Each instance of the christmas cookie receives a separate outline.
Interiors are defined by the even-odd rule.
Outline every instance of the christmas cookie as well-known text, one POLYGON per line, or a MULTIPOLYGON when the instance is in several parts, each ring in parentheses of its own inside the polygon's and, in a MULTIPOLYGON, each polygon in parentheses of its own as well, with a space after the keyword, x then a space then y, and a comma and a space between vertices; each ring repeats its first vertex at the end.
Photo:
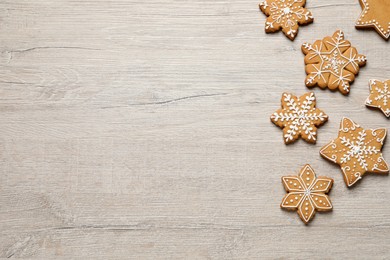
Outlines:
POLYGON ((327 121, 328 117, 324 112, 316 107, 316 99, 314 93, 310 92, 298 98, 298 97, 288 93, 283 93, 281 101, 283 107, 275 112, 275 113, 271 115, 271 121, 278 126, 283 129, 284 142, 287 144, 294 142, 301 136, 306 141, 310 143, 315 143, 317 139, 317 127, 323 124, 327 121))
POLYGON ((264 14, 268 16, 265 25, 265 31, 268 33, 276 32, 282 29, 283 32, 289 39, 294 40, 298 32, 298 25, 307 24, 313 22, 313 17, 310 11, 304 8, 306 0, 266 0, 259 5, 260 9, 264 14))
POLYGON ((390 80, 384 81, 384 82, 376 80, 370 80, 370 94, 366 101, 366 106, 380 109, 387 117, 390 117, 390 80))
POLYGON ((326 88, 327 87, 332 90, 339 89, 340 93, 347 94, 350 90, 350 82, 353 82, 359 71, 359 67, 363 66, 366 62, 366 58, 364 55, 360 55, 354 47, 352 47, 350 42, 344 39, 344 35, 342 31, 339 30, 334 33, 332 37, 326 37, 322 40, 317 40, 312 44, 306 43, 302 45, 302 52, 306 55, 304 60, 306 65, 305 68, 307 76, 305 82, 306 86, 311 87, 317 85, 322 88, 326 88))
POLYGON ((360 4, 363 10, 359 18, 355 24, 356 28, 361 29, 359 28, 365 29, 373 27, 385 40, 390 38, 390 0, 360 0, 360 4))
POLYGON ((289 210, 297 210, 298 214, 304 223, 307 224, 314 216, 316 211, 328 211, 332 210, 332 204, 328 196, 326 195, 330 190, 333 184, 333 179, 326 177, 317 177, 310 165, 305 165, 301 170, 298 176, 286 176, 282 177, 282 182, 286 191, 288 192, 284 197, 281 203, 281 208, 289 210))
POLYGON ((373 130, 369 129, 364 129, 352 121, 351 119, 343 118, 341 124, 338 137, 325 146, 320 150, 320 154, 325 158, 339 165, 344 175, 344 180, 348 187, 350 187, 356 183, 367 172, 384 174, 389 172, 389 168, 383 157, 381 151, 386 135, 386 128, 373 130))

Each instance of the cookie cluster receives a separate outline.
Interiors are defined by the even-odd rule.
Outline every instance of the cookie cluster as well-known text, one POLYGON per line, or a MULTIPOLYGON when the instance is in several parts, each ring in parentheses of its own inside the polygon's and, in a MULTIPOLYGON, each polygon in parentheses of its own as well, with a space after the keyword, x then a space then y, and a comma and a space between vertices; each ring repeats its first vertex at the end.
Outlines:
MULTIPOLYGON (((370 129, 365 129, 350 119, 345 117, 341 121, 338 136, 320 149, 320 156, 340 166, 346 185, 352 188, 366 173, 389 174, 389 166, 386 162, 381 151, 387 134, 386 128, 370 129)), ((328 36, 310 43, 302 44, 306 74, 305 85, 310 88, 317 86, 323 89, 327 88, 333 91, 338 91, 345 95, 350 92, 351 86, 359 72, 360 68, 366 64, 366 56, 359 53, 355 47, 347 40, 341 30, 337 30, 332 36, 328 36)), ((289 93, 282 93, 281 108, 271 115, 271 121, 283 130, 283 140, 286 145, 291 144, 301 138, 309 143, 316 144, 317 136, 317 128, 324 124, 328 119, 328 115, 316 106, 316 98, 313 92, 309 92, 299 97, 289 93)), ((332 204, 327 194, 332 187, 333 179, 326 177, 317 177, 314 171, 310 165, 305 165, 300 171, 298 176, 282 176, 282 183, 287 193, 283 198, 280 206, 284 209, 297 211, 302 220, 306 225, 312 219, 317 211, 327 211, 332 210, 332 204)), ((294 40, 297 35, 299 25, 311 24, 314 19, 312 13, 305 8, 306 0, 266 0, 259 5, 260 9, 267 17, 265 25, 265 32, 270 33, 281 30, 290 40, 294 40)), ((390 38, 390 3, 382 0, 359 0, 363 10, 356 24, 356 28, 366 28, 373 27, 385 40, 390 38)), ((390 80, 384 81, 372 79, 369 83, 370 93, 365 103, 369 107, 381 110, 386 117, 390 118, 390 80)))

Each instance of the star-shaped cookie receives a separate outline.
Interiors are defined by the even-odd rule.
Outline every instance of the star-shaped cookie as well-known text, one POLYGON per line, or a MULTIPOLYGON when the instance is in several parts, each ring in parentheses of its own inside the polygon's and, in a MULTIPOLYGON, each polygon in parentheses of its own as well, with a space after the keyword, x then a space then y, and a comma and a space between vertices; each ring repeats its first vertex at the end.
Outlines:
POLYGON ((343 118, 341 124, 338 137, 325 146, 320 150, 320 154, 325 158, 339 165, 344 175, 344 180, 348 187, 350 187, 360 180, 364 174, 368 172, 385 174, 389 172, 389 167, 384 159, 381 151, 386 135, 386 128, 381 128, 372 130, 370 129, 366 130, 361 127, 348 118, 343 118))
POLYGON ((309 92, 299 98, 289 93, 283 93, 281 101, 282 105, 282 108, 278 110, 273 114, 271 116, 271 121, 278 126, 283 129, 284 142, 287 144, 294 142, 301 136, 306 141, 310 143, 315 143, 317 139, 317 127, 323 124, 327 121, 328 117, 324 112, 316 107, 316 99, 314 93, 309 92))
POLYGON ((265 25, 265 31, 268 33, 276 32, 282 29, 283 33, 291 40, 294 40, 298 32, 299 25, 307 24, 313 22, 313 17, 310 11, 304 8, 306 0, 266 0, 259 4, 260 9, 264 14, 268 16, 265 25))
POLYGON ((326 177, 316 177, 315 173, 311 166, 307 164, 301 170, 298 176, 286 176, 282 177, 282 182, 286 191, 288 192, 284 197, 281 203, 281 208, 289 210, 297 210, 298 214, 304 223, 307 224, 314 216, 316 211, 328 211, 332 210, 332 204, 328 196, 326 195, 330 190, 333 184, 333 179, 326 177))
POLYGON ((354 81, 355 77, 359 71, 359 67, 364 66, 366 62, 366 56, 358 54, 356 48, 352 47, 350 42, 344 39, 344 33, 339 30, 334 33, 332 37, 326 37, 322 40, 316 40, 313 44, 305 43, 302 46, 302 51, 305 55, 305 68, 307 76, 305 81, 306 87, 312 87, 316 85, 322 88, 326 88, 327 87, 332 90, 340 89, 338 90, 344 94, 348 94, 350 90, 350 83, 354 81))
POLYGON ((366 106, 380 109, 387 117, 390 117, 390 80, 384 81, 384 82, 377 80, 370 80, 370 94, 366 101, 366 106))
POLYGON ((365 29, 373 27, 384 39, 388 40, 390 37, 390 0, 360 0, 360 4, 363 10, 359 18, 355 24, 356 28, 361 28, 365 29))

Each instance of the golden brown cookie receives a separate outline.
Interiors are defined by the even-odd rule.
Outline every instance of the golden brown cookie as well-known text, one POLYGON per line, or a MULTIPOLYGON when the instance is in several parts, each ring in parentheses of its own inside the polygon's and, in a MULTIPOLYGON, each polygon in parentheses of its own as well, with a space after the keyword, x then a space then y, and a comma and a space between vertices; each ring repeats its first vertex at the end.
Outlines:
POLYGON ((268 33, 276 32, 282 29, 283 33, 291 40, 294 40, 298 32, 299 25, 309 24, 309 23, 313 22, 313 17, 310 11, 304 8, 306 0, 266 0, 259 4, 260 9, 264 14, 268 16, 265 25, 265 31, 268 33))
POLYGON ((387 117, 390 117, 390 80, 384 81, 383 82, 378 80, 370 80, 370 94, 366 101, 366 106, 380 109, 387 117))
POLYGON ((278 126, 283 129, 283 135, 285 143, 288 144, 296 141, 301 136, 306 141, 310 143, 315 143, 317 139, 317 127, 323 124, 327 121, 328 117, 324 112, 316 107, 316 99, 314 93, 309 92, 299 98, 289 93, 283 93, 281 101, 282 105, 282 108, 278 110, 273 114, 271 116, 271 121, 278 126))
POLYGON ((305 82, 306 86, 311 87, 317 85, 322 88, 326 88, 327 87, 332 90, 339 89, 340 93, 347 94, 350 90, 350 82, 353 82, 359 71, 359 67, 365 65, 366 61, 366 56, 358 54, 356 48, 352 47, 350 42, 344 39, 344 35, 342 31, 339 30, 334 33, 332 37, 326 37, 322 40, 317 40, 312 44, 306 43, 302 45, 302 50, 305 55, 305 68, 307 76, 305 82))
POLYGON ((288 192, 284 197, 281 203, 281 208, 289 210, 297 210, 298 214, 304 223, 307 224, 314 216, 316 211, 328 211, 332 210, 332 204, 328 196, 326 195, 330 190, 333 184, 333 179, 326 177, 316 177, 314 170, 307 163, 301 170, 298 176, 286 176, 282 177, 282 182, 286 191, 288 192))
POLYGON ((383 157, 381 150, 386 136, 386 129, 383 128, 371 130, 371 129, 366 130, 361 127, 348 118, 343 118, 341 124, 338 137, 325 146, 320 150, 320 154, 325 158, 339 165, 344 175, 344 180, 348 187, 350 187, 356 183, 366 172, 385 174, 389 172, 389 168, 383 157))
POLYGON ((388 40, 390 37, 390 0, 360 0, 360 4, 363 10, 359 18, 355 24, 356 28, 361 29, 359 28, 365 29, 373 27, 383 38, 388 40))

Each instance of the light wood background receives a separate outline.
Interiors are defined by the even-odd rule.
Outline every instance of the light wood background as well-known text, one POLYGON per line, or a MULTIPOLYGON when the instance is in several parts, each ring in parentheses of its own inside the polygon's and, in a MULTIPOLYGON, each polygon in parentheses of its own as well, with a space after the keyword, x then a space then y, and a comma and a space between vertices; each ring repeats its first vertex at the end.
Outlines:
MULTIPOLYGON (((258 1, 250 0, 148 0, 0 0, 0 257, 23 257, 44 259, 60 256, 67 258, 197 259, 336 258, 390 259, 390 176, 368 175, 353 189, 346 188, 339 167, 320 158, 319 148, 336 136, 341 118, 346 115, 367 128, 388 127, 389 123, 382 112, 365 108, 369 79, 390 79, 390 45, 374 31, 358 31, 353 26, 361 10, 357 0, 309 0, 307 6, 315 16, 315 23, 301 28, 298 36, 293 43, 280 33, 264 34, 265 17, 258 9, 258 1), (283 142, 281 130, 270 122, 269 117, 279 107, 282 91, 288 91, 300 95, 307 92, 301 44, 331 35, 337 29, 342 29, 348 38, 369 61, 353 85, 350 96, 315 88, 318 106, 330 116, 329 122, 319 129, 317 146, 301 141, 287 147, 283 142), (310 163, 319 175, 334 177, 335 183, 330 195, 335 209, 330 213, 318 213, 309 226, 305 226, 296 213, 280 210, 279 205, 285 192, 280 181, 281 175, 296 174, 305 163, 310 163)), ((390 162, 390 141, 384 146, 384 157, 390 162)))

